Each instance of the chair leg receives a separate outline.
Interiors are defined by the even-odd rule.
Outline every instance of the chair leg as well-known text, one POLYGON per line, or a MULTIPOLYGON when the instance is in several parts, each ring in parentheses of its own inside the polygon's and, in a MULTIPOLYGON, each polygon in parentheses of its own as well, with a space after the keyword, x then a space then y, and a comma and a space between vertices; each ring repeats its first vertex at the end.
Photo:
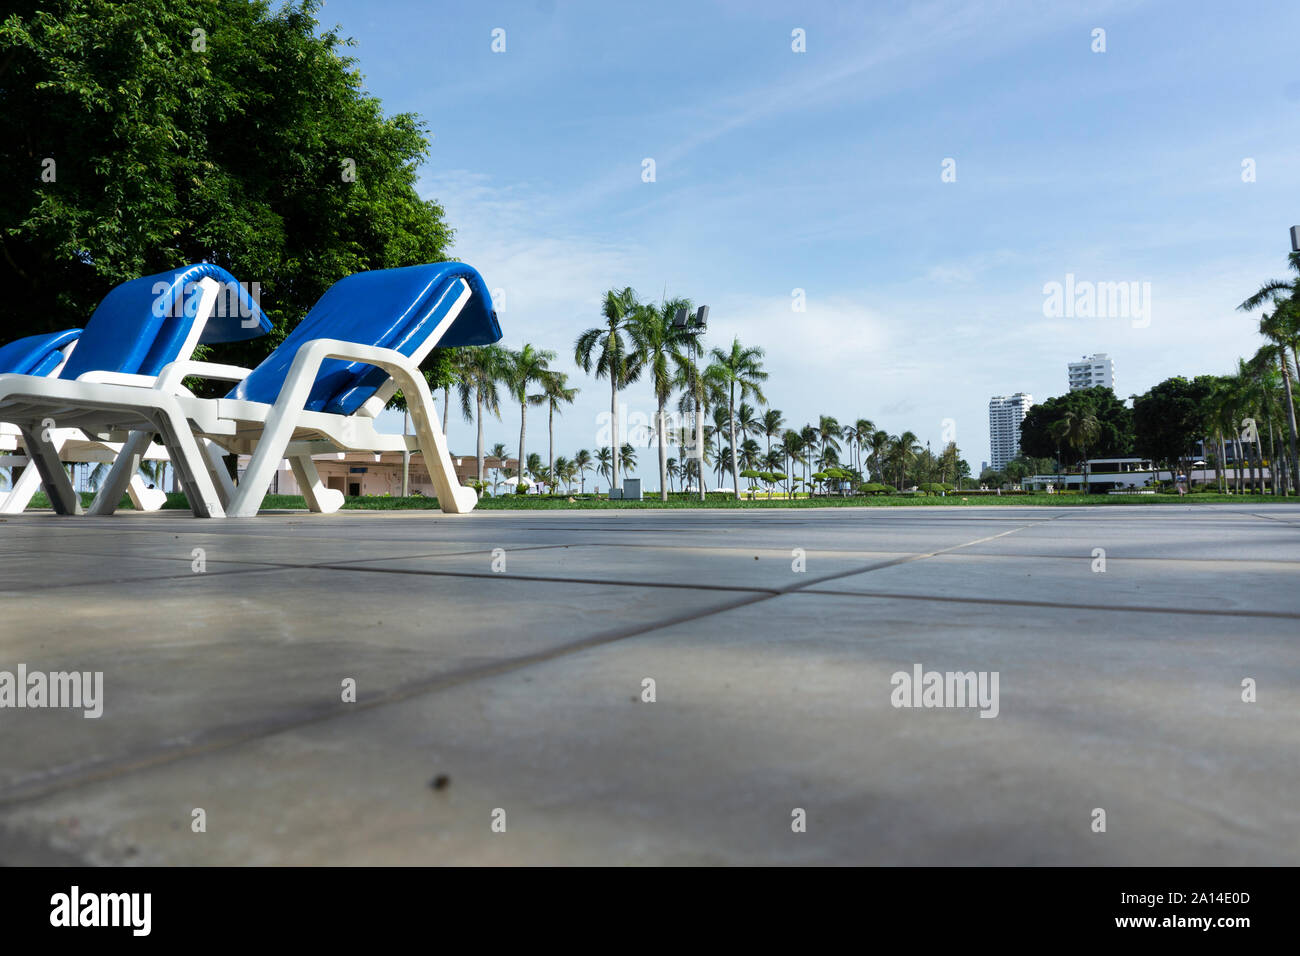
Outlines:
POLYGON ((133 431, 121 448, 108 475, 104 480, 90 506, 88 515, 110 515, 114 513, 123 495, 127 490, 139 467, 142 456, 152 439, 152 433, 143 431, 133 431))
POLYGON ((336 489, 326 488, 321 481, 319 474, 310 455, 300 455, 289 458, 290 465, 298 485, 303 494, 309 509, 314 512, 329 514, 339 510, 344 500, 344 494, 336 489))
POLYGON ((43 440, 40 427, 21 427, 25 447, 30 460, 37 470, 54 510, 59 514, 82 514, 83 510, 78 496, 59 458, 59 450, 52 441, 43 440))
POLYGON ((208 468, 207 459, 196 438, 182 414, 161 410, 155 420, 170 456, 171 462, 177 472, 194 515, 201 518, 219 518, 228 515, 208 468))
POLYGON ((255 517, 272 481, 276 467, 283 457, 295 429, 294 418, 301 410, 306 393, 305 387, 300 397, 291 395, 290 400, 282 404, 278 401, 267 421, 228 510, 229 517, 255 517))
POLYGON ((40 472, 36 468, 28 466, 14 483, 8 494, 0 498, 0 514, 21 514, 28 506, 35 493, 40 490, 41 484, 40 472))
MULTIPOLYGON (((472 488, 461 485, 455 472, 443 434, 435 417, 426 408, 425 403, 408 399, 408 405, 419 441, 422 455, 434 487, 440 509, 445 513, 454 514, 469 513, 478 502, 478 493, 472 488)), ((427 407, 432 408, 431 401, 427 407)))
POLYGON ((214 442, 203 438, 201 442, 207 469, 214 482, 218 496, 223 508, 228 508, 236 492, 236 488, 234 482, 231 478, 224 459, 225 450, 214 442))

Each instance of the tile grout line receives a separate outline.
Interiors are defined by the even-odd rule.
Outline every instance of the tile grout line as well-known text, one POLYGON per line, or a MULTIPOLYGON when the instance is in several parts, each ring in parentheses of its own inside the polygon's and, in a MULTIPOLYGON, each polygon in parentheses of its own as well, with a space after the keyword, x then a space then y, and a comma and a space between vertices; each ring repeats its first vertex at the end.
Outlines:
MULTIPOLYGON (((645 625, 596 636, 551 650, 509 659, 485 666, 402 685, 359 708, 355 703, 345 710, 313 713, 303 717, 258 725, 223 735, 220 729, 214 731, 214 738, 207 743, 163 751, 80 775, 70 774, 52 785, 23 787, 10 794, 0 789, 0 806, 11 806, 36 800, 48 795, 213 753, 303 727, 403 701, 429 692, 518 671, 587 650, 608 645, 794 593, 827 580, 834 580, 845 575, 835 574, 815 579, 790 589, 758 592, 729 603, 645 625)), ((1033 523, 946 549, 915 556, 916 560, 1001 537, 1044 522, 1033 523)))

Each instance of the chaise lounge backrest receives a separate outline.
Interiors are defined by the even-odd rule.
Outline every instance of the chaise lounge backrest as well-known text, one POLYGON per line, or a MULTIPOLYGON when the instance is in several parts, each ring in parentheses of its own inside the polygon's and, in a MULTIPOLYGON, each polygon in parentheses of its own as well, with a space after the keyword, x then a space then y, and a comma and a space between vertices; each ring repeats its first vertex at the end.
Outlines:
POLYGON ((64 359, 63 350, 81 335, 81 329, 73 329, 60 332, 36 335, 17 340, 0 347, 0 373, 13 373, 44 377, 53 372, 64 359))
MULTIPOLYGON (((333 339, 391 349, 411 358, 457 303, 468 285, 469 299, 437 343, 440 348, 491 344, 502 337, 487 287, 475 269, 463 263, 449 262, 358 273, 335 282, 279 347, 226 397, 273 405, 279 395, 297 353, 305 343, 318 339, 333 339)), ((304 409, 343 415, 353 414, 389 379, 388 372, 363 363, 332 359, 323 362, 304 409)))
POLYGON ((191 357, 180 353, 193 334, 199 297, 196 285, 202 278, 211 278, 224 286, 217 313, 210 317, 196 341, 207 344, 238 341, 256 337, 271 331, 271 322, 232 275, 223 268, 210 264, 197 264, 180 269, 127 281, 112 289, 93 313, 59 378, 75 379, 87 371, 105 371, 156 376, 170 362, 191 357))

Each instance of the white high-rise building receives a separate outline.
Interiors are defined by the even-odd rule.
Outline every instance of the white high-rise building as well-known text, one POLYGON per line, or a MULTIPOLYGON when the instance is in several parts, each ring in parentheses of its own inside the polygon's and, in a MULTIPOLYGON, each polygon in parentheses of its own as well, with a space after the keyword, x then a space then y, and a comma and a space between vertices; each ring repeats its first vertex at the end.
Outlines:
POLYGON ((1114 363, 1106 353, 1100 353, 1083 357, 1080 361, 1069 363, 1068 368, 1069 387, 1070 391, 1098 386, 1114 387, 1114 363))
POLYGON ((991 454, 990 467, 999 472, 1019 454, 1020 426, 1033 402, 1032 395, 1018 392, 1010 396, 994 396, 989 403, 989 423, 991 454))

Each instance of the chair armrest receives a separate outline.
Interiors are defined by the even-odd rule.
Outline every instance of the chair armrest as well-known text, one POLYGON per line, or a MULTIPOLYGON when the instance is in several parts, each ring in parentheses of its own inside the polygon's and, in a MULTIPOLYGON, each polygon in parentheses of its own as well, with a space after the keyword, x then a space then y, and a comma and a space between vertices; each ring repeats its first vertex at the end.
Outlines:
POLYGON ((97 370, 92 370, 79 375, 76 381, 98 384, 113 384, 149 388, 155 387, 156 378, 152 376, 97 370))
POLYGON ((163 390, 175 390, 184 378, 192 376, 222 381, 241 382, 251 374, 251 369, 235 366, 189 360, 177 360, 165 366, 159 375, 156 387, 163 390))

